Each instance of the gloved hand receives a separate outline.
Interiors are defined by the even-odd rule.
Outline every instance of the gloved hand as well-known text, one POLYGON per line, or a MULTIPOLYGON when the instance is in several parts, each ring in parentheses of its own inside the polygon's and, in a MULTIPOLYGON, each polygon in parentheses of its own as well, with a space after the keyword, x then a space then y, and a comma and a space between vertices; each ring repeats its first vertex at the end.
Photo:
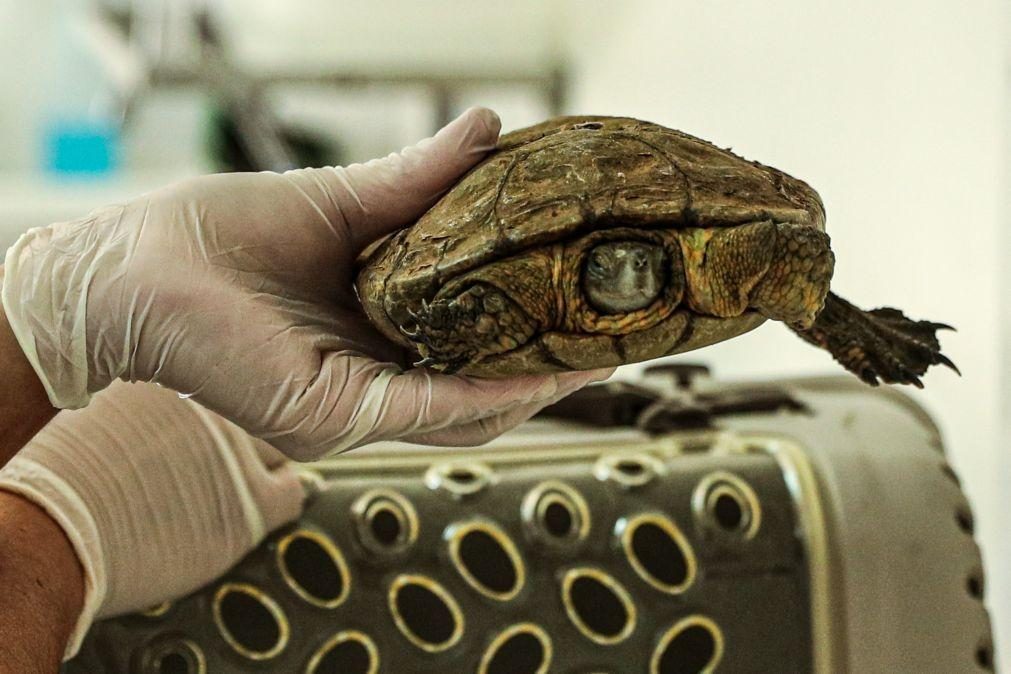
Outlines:
POLYGON ((82 219, 29 231, 8 251, 2 301, 12 328, 56 407, 78 408, 115 379, 159 382, 191 397, 301 461, 379 440, 397 438, 438 444, 480 444, 528 417, 545 404, 610 372, 520 377, 496 382, 397 367, 403 355, 366 322, 353 291, 353 261, 369 242, 414 221, 496 143, 500 122, 490 110, 472 108, 429 140, 385 158, 343 168, 308 169, 284 173, 234 174, 200 177, 122 204, 103 208, 82 219))
POLYGON ((98 395, 85 410, 62 412, 0 471, 0 488, 17 493, 42 507, 65 531, 84 569, 86 602, 64 656, 68 658, 77 652, 82 637, 96 618, 144 609, 165 600, 187 594, 224 573, 274 529, 300 515, 305 492, 289 461, 278 451, 215 414, 169 390, 152 385, 117 382, 98 395))

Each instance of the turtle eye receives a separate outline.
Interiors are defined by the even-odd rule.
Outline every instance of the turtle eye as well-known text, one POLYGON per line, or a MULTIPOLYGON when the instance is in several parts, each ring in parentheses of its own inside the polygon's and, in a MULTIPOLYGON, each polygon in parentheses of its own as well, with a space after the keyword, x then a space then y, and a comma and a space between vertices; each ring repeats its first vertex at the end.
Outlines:
POLYGON ((588 264, 588 269, 591 273, 598 274, 604 274, 607 264, 606 256, 600 251, 594 251, 591 255, 588 264))

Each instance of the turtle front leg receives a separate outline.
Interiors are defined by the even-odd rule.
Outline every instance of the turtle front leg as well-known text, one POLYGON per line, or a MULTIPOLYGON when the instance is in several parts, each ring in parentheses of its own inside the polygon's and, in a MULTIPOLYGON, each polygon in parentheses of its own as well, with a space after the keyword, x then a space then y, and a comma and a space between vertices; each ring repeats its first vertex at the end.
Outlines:
POLYGON ((503 292, 491 284, 475 283, 453 296, 439 298, 430 303, 424 301, 419 310, 410 313, 415 324, 401 330, 416 346, 423 359, 415 365, 429 366, 447 373, 455 372, 490 355, 509 351, 528 341, 537 331, 537 324, 519 306, 503 292))
POLYGON ((899 309, 881 308, 865 311, 830 292, 826 298, 824 307, 810 328, 803 330, 792 328, 803 339, 830 352, 835 360, 869 384, 878 385, 879 379, 887 383, 912 384, 920 388, 924 385, 919 379, 931 365, 943 364, 958 373, 955 364, 942 354, 935 331, 954 328, 945 324, 907 318, 899 309))

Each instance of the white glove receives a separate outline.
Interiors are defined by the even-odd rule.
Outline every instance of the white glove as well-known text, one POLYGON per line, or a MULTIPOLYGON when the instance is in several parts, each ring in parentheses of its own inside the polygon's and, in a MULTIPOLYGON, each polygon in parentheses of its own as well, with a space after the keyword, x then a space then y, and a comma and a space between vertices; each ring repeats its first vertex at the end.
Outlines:
POLYGON ((65 531, 81 563, 85 580, 85 604, 64 656, 73 657, 92 622, 98 618, 139 610, 189 593, 224 573, 262 540, 267 533, 301 514, 305 493, 289 461, 276 450, 213 413, 171 391, 152 385, 117 382, 95 397, 88 409, 61 413, 0 471, 0 488, 17 493, 41 506, 65 531))
POLYGON ((496 143, 499 119, 487 109, 471 109, 433 137, 396 155, 344 168, 307 169, 285 173, 233 174, 201 177, 95 212, 83 219, 29 231, 7 252, 3 306, 19 342, 57 407, 78 408, 116 378, 158 382, 192 397, 300 461, 384 439, 400 439, 441 444, 480 444, 532 415, 541 406, 611 372, 572 373, 492 381, 397 367, 404 355, 366 322, 353 291, 354 260, 370 241, 413 222, 496 143))

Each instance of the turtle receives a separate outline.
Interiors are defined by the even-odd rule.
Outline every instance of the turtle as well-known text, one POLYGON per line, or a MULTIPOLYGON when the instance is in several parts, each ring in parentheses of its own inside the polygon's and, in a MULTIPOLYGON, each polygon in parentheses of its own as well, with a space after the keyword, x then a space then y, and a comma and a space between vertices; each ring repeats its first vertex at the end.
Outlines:
POLYGON ((564 116, 503 135, 493 152, 459 181, 413 225, 376 242, 362 256, 355 286, 365 313, 385 336, 419 354, 418 364, 444 372, 496 377, 616 366, 685 352, 741 335, 770 319, 781 321, 805 340, 829 351, 838 362, 871 385, 881 381, 922 386, 920 378, 930 365, 956 366, 942 354, 936 332, 950 325, 907 318, 900 310, 886 307, 865 312, 829 290, 835 261, 825 229, 825 211, 818 193, 803 181, 678 130, 628 117, 564 116))

